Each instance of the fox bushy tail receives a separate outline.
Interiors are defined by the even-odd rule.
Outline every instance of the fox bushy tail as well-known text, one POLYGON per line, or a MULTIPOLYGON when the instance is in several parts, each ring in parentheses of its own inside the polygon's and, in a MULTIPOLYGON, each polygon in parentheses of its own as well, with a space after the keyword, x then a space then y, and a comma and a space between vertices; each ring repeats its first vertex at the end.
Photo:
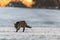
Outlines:
POLYGON ((31 28, 33 27, 27 26, 25 27, 29 28, 31 28))

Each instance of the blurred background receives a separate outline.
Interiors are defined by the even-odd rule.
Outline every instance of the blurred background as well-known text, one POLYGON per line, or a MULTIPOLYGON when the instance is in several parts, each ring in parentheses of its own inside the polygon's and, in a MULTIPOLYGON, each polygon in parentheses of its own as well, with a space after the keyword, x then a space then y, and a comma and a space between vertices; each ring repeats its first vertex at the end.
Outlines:
POLYGON ((29 8, 43 8, 56 9, 60 9, 60 0, 0 0, 0 6, 3 7, 16 7, 29 8))

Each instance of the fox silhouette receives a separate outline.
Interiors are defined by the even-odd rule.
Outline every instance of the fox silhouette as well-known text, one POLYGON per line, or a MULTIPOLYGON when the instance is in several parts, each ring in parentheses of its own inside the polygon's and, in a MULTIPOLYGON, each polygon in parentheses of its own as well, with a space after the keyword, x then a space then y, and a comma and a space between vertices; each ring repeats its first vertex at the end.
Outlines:
POLYGON ((23 33, 25 31, 25 27, 29 28, 33 28, 31 27, 28 25, 27 25, 26 21, 17 21, 14 25, 15 29, 16 27, 16 32, 18 32, 18 31, 22 26, 23 29, 23 33))

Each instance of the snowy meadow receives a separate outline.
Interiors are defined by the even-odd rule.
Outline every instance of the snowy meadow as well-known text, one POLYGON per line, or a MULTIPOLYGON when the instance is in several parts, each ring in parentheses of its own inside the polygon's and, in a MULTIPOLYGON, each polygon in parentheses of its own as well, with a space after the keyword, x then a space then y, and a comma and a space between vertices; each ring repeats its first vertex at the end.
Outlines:
POLYGON ((0 40, 60 40, 60 10, 46 9, 30 9, 26 8, 28 9, 24 8, 19 8, 5 7, 0 7, 0 40), (25 20, 29 26, 30 25, 32 28, 31 29, 27 28, 26 28, 25 32, 22 32, 22 28, 18 31, 20 32, 15 32, 16 29, 14 27, 14 23, 17 21, 22 21, 20 20, 25 20))

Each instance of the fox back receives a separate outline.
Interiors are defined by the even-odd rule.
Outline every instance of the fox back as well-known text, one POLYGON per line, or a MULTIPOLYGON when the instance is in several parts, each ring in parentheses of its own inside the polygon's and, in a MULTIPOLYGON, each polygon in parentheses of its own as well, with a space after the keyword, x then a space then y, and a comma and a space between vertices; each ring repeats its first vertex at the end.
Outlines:
POLYGON ((26 27, 27 25, 25 21, 19 21, 14 24, 15 26, 15 28, 22 27, 26 27))

